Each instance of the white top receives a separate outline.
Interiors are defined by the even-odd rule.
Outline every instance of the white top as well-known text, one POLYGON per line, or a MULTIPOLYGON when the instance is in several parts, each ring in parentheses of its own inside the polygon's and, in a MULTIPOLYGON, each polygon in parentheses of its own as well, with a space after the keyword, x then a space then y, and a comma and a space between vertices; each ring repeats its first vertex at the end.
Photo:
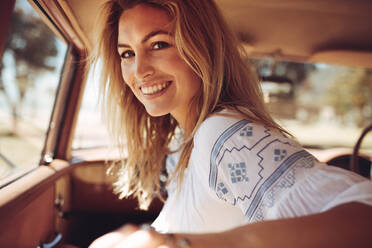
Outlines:
MULTIPOLYGON (((182 232, 193 233, 222 231, 248 223, 265 220, 301 216, 324 211, 341 204, 349 202, 361 202, 372 206, 372 182, 354 173, 332 166, 328 166, 318 161, 301 147, 298 143, 288 138, 282 132, 236 117, 223 115, 214 115, 203 122, 194 138, 194 146, 179 192, 177 188, 178 178, 174 179, 168 187, 168 197, 160 214, 154 222, 153 227, 160 232, 182 232)), ((167 169, 170 176, 174 170, 179 154, 173 154, 167 158, 167 169)), ((230 112, 223 110, 225 114, 230 112)))

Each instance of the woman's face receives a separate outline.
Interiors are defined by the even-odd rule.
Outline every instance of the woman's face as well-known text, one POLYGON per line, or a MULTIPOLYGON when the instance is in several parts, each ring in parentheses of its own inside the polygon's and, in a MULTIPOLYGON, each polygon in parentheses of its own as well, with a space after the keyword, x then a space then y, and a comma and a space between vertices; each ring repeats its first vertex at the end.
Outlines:
POLYGON ((145 107, 148 113, 153 116, 161 116, 169 113, 178 121, 181 126, 184 124, 191 98, 196 94, 201 84, 201 80, 184 61, 180 56, 176 47, 174 37, 172 31, 171 19, 167 13, 163 10, 155 8, 145 4, 141 4, 125 11, 120 18, 119 22, 118 37, 118 51, 121 58, 121 67, 123 79, 133 92, 138 99, 145 107))

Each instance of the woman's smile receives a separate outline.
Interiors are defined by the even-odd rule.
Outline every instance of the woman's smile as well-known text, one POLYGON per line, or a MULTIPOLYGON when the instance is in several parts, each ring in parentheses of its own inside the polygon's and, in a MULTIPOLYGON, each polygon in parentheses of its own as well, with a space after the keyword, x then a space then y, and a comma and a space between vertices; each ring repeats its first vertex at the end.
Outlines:
POLYGON ((142 93, 145 97, 156 97, 161 95, 165 93, 168 89, 171 83, 171 81, 163 81, 165 82, 160 82, 151 84, 147 84, 139 87, 142 93))
POLYGON ((171 17, 163 10, 143 4, 138 5, 123 12, 119 20, 118 35, 118 52, 121 58, 121 65, 122 75, 125 82, 131 89, 137 98, 144 106, 149 114, 153 116, 162 116, 170 113, 178 122, 182 127, 185 124, 192 98, 196 95, 201 86, 201 79, 181 57, 175 44, 173 24, 171 17))

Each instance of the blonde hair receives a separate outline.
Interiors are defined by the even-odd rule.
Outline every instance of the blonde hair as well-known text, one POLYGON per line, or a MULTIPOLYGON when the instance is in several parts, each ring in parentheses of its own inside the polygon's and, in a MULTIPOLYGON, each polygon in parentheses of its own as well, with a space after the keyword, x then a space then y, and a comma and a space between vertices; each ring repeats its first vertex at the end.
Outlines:
POLYGON ((178 126, 176 120, 170 115, 155 117, 150 116, 125 83, 121 75, 120 58, 117 52, 118 22, 121 15, 124 11, 138 4, 147 4, 165 10, 173 19, 175 43, 180 55, 201 79, 202 84, 200 93, 192 99, 189 112, 193 117, 188 119, 192 120, 190 132, 184 133, 182 151, 176 171, 182 181, 184 171, 187 166, 193 145, 193 136, 203 121, 211 114, 225 108, 233 109, 248 119, 284 131, 270 116, 266 110, 256 74, 245 60, 245 55, 233 33, 229 29, 215 3, 211 0, 110 0, 104 4, 99 28, 100 32, 92 56, 94 65, 102 58, 101 89, 104 110, 109 123, 109 131, 116 139, 117 143, 122 151, 127 150, 127 158, 121 160, 121 167, 115 187, 122 197, 133 194, 139 200, 140 208, 147 209, 156 194, 160 195, 160 176, 166 156, 170 153, 169 146, 178 126))

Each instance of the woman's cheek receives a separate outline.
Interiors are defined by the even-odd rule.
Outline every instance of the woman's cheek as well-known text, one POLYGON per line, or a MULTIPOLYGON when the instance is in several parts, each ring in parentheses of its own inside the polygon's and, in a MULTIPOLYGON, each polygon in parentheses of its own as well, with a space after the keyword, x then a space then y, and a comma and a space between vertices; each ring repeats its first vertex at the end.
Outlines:
POLYGON ((138 90, 136 90, 135 78, 131 77, 126 76, 123 72, 123 78, 125 83, 130 89, 139 101, 140 99, 140 98, 138 90))
POLYGON ((121 64, 121 71, 122 77, 126 83, 126 78, 127 72, 125 66, 123 65, 123 61, 121 64))
POLYGON ((124 81, 131 90, 136 96, 137 98, 138 96, 134 86, 133 80, 131 80, 128 78, 124 78, 124 81))
POLYGON ((128 70, 123 66, 121 67, 122 73, 122 77, 125 83, 133 90, 132 83, 129 82, 133 82, 133 81, 129 75, 128 70))

